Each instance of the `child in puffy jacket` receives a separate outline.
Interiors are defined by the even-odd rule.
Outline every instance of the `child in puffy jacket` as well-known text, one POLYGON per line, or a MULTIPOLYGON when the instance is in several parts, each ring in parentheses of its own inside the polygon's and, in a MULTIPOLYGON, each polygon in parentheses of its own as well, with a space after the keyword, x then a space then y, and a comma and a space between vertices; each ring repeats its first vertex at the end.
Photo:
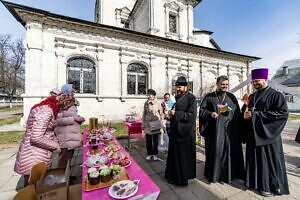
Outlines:
POLYGON ((75 105, 71 107, 66 111, 65 111, 58 113, 57 119, 56 121, 57 125, 55 129, 55 133, 59 142, 61 150, 58 157, 58 167, 61 168, 65 168, 67 164, 68 160, 70 160, 73 156, 74 152, 74 148, 81 146, 81 137, 80 126, 85 120, 84 118, 77 114, 77 109, 75 105))

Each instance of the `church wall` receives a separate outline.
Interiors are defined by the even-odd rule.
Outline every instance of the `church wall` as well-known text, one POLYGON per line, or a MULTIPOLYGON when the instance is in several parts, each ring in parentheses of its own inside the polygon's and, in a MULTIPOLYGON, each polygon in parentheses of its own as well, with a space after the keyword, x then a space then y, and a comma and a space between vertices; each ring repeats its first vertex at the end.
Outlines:
POLYGON ((102 7, 102 11, 103 13, 101 14, 102 18, 102 23, 107 25, 116 26, 116 11, 115 13, 116 8, 118 8, 120 9, 124 7, 128 7, 131 11, 135 3, 135 0, 100 0, 101 5, 102 7))
POLYGON ((189 25, 187 13, 187 5, 180 5, 182 6, 182 10, 179 17, 179 22, 178 27, 180 36, 182 41, 183 41, 187 42, 188 40, 188 30, 189 32, 188 27, 189 25))
MULTIPOLYGON (((41 70, 41 86, 39 87, 43 88, 40 95, 44 96, 48 95, 50 90, 58 86, 58 82, 57 80, 58 74, 57 59, 55 55, 55 53, 53 49, 54 43, 54 39, 53 35, 46 32, 43 32, 43 46, 44 46, 42 55, 41 70)), ((66 75, 65 65, 63 65, 61 70, 64 72, 59 74, 59 75, 64 81, 65 83, 66 78, 65 73, 66 75)))
POLYGON ((120 66, 119 55, 119 51, 115 49, 104 49, 103 56, 104 57, 103 62, 99 64, 99 87, 100 89, 99 94, 104 96, 115 97, 119 97, 120 95, 120 66))
POLYGON ((200 97, 201 80, 200 69, 200 64, 201 63, 197 62, 190 61, 189 64, 189 71, 190 69, 189 74, 190 80, 194 81, 193 82, 193 92, 196 97, 200 97))
POLYGON ((194 33, 193 38, 193 43, 198 45, 205 46, 211 48, 216 48, 211 44, 210 39, 210 35, 203 33, 194 33))
POLYGON ((166 19, 166 15, 164 7, 164 1, 162 0, 154 0, 153 3, 153 10, 152 17, 153 21, 152 28, 154 28, 154 31, 153 29, 152 34, 157 35, 163 37, 165 37, 166 27, 166 23, 165 25, 166 19))
POLYGON ((132 28, 136 31, 144 33, 148 33, 150 27, 150 23, 149 2, 147 1, 145 1, 141 4, 144 4, 138 8, 138 12, 134 15, 134 20, 133 24, 134 28, 132 28))
POLYGON ((113 31, 107 32, 100 30, 94 32, 78 27, 76 31, 72 26, 62 29, 44 25, 43 29, 37 29, 31 28, 26 31, 32 35, 26 39, 27 52, 25 68, 29 70, 26 73, 26 92, 24 96, 24 116, 28 115, 30 107, 48 95, 50 90, 55 87, 59 87, 66 83, 66 66, 68 59, 78 56, 86 57, 94 61, 96 65, 96 72, 97 79, 96 94, 76 94, 76 98, 80 101, 79 113, 83 116, 87 118, 95 116, 108 115, 114 120, 120 120, 125 119, 125 115, 134 111, 141 117, 143 105, 146 100, 146 95, 127 95, 127 67, 130 63, 137 62, 144 64, 147 68, 149 72, 148 76, 149 80, 148 88, 152 88, 157 91, 157 95, 160 100, 165 92, 172 92, 172 81, 176 79, 178 75, 186 75, 193 83, 194 94, 199 98, 204 87, 215 86, 215 78, 220 74, 227 74, 228 70, 227 66, 231 66, 229 70, 229 74, 234 72, 241 73, 237 70, 241 67, 245 68, 246 64, 241 61, 223 58, 219 55, 214 55, 194 53, 189 49, 178 49, 177 45, 166 47, 163 41, 160 46, 156 46, 147 40, 140 40, 137 36, 130 37, 123 34, 114 33, 113 31), (38 43, 33 36, 40 38, 38 43), (121 81, 121 70, 122 72, 122 84, 121 81))
POLYGON ((25 82, 25 91, 26 93, 30 93, 32 95, 40 95, 40 87, 39 87, 41 83, 41 58, 43 46, 42 41, 41 25, 40 25, 36 23, 32 23, 27 25, 26 40, 25 49, 26 47, 26 65, 31 66, 29 67, 24 66, 27 74, 26 80, 32 80, 30 81, 25 82))
POLYGON ((152 64, 151 68, 152 74, 152 88, 157 91, 157 96, 161 98, 166 91, 167 93, 166 84, 166 78, 165 74, 166 74, 165 62, 165 58, 161 56, 155 56, 155 59, 152 60, 152 64))

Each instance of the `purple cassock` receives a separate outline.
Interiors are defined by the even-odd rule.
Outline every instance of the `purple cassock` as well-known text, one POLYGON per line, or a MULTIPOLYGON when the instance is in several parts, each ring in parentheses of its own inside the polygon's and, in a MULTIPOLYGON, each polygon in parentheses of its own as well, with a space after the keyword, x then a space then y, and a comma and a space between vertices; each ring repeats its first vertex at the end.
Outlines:
POLYGON ((252 80, 259 79, 268 79, 268 69, 266 68, 260 68, 258 69, 253 69, 251 72, 251 76, 252 80))

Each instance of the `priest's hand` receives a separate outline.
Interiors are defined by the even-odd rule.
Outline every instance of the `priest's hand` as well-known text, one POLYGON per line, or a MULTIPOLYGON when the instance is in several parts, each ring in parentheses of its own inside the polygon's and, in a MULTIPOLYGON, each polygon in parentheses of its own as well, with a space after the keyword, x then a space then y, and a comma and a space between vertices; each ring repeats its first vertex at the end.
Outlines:
POLYGON ((217 119, 218 115, 216 112, 212 112, 211 115, 211 117, 215 119, 216 117, 217 119))
POLYGON ((169 110, 168 113, 169 118, 173 118, 172 117, 175 113, 175 111, 173 110, 169 110))
POLYGON ((244 115, 244 119, 248 120, 252 118, 252 112, 251 111, 247 111, 247 113, 245 110, 244 115))

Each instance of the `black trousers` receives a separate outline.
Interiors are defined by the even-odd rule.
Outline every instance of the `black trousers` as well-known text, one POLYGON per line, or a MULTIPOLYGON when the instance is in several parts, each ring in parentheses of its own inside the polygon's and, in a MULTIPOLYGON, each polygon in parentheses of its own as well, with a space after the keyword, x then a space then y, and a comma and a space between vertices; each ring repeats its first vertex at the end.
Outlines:
POLYGON ((299 125, 298 131, 296 136, 295 141, 300 142, 300 127, 299 125))
POLYGON ((159 134, 151 134, 153 135, 146 134, 146 142, 147 154, 150 155, 157 155, 158 153, 158 138, 159 134))

